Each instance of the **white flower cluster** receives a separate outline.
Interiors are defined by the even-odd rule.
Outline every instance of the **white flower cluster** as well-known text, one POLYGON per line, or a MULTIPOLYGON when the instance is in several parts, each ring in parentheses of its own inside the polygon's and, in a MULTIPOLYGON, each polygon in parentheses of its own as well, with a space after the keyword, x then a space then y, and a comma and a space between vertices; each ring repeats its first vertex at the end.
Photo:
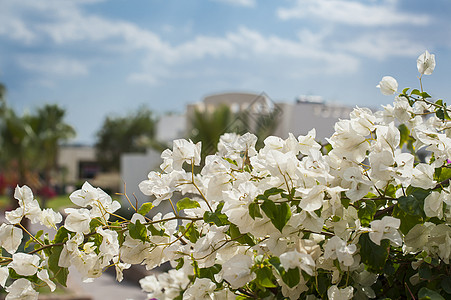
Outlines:
MULTIPOLYGON (((442 102, 431 102, 429 94, 416 90, 409 93, 407 89, 377 114, 366 108, 355 108, 348 119, 337 122, 334 133, 328 140, 332 149, 328 152, 315 139, 315 129, 297 138, 291 134, 287 138, 269 137, 264 140, 264 146, 257 151, 255 147, 257 137, 249 133, 242 136, 227 134, 221 137, 217 154, 208 156, 199 173, 193 172, 201 163, 201 145, 185 140, 174 140, 173 149, 162 152, 161 172, 152 171, 139 187, 144 194, 153 197, 152 204, 144 203, 129 220, 110 222, 109 218, 121 206, 101 190, 86 183, 69 197, 79 208, 66 209, 67 218, 59 229, 54 241, 36 239, 38 246, 29 254, 15 253, 22 239, 22 230, 16 226, 23 216, 53 228, 62 218, 57 214, 41 211, 28 187, 17 188, 15 193, 21 207, 6 215, 10 223, 0 226, 1 245, 13 258, 3 258, 0 274, 0 282, 4 287, 11 269, 21 277, 7 287, 8 299, 38 299, 34 289, 35 281, 25 277, 34 275, 54 289, 54 281, 65 284, 61 275, 73 264, 87 281, 97 278, 108 265, 115 265, 118 281, 122 280, 122 270, 133 264, 143 264, 150 270, 169 260, 174 269, 162 274, 149 276, 141 280, 142 289, 149 293, 149 298, 166 299, 234 299, 237 295, 250 298, 328 299, 375 298, 378 293, 372 287, 381 276, 395 276, 387 273, 388 267, 397 268, 390 260, 417 261, 414 269, 449 263, 451 252, 451 203, 449 161, 451 154, 451 130, 447 108, 442 102), (158 213, 151 218, 146 214, 163 201, 171 203, 172 211, 166 214, 158 213), (419 151, 425 151, 427 158, 419 161, 419 151), (187 196, 175 202, 176 195, 187 196)), ((435 58, 426 51, 418 60, 418 71, 429 76, 435 66, 435 58)), ((384 94, 394 94, 397 89, 396 79, 384 77, 379 86, 384 94)), ((425 273, 421 273, 410 281, 417 284, 425 273)))

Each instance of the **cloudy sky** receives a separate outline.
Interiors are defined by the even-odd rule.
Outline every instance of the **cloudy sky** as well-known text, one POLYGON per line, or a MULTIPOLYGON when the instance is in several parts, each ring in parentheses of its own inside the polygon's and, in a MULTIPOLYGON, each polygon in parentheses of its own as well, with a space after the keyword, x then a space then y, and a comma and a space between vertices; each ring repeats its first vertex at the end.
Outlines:
POLYGON ((0 80, 8 89, 7 102, 20 112, 30 111, 45 103, 58 103, 67 110, 67 121, 75 127, 78 133, 76 142, 93 143, 95 134, 106 115, 121 115, 134 111, 143 104, 160 115, 169 112, 183 112, 187 103, 199 101, 206 95, 225 91, 264 92, 275 101, 293 102, 295 97, 302 94, 323 96, 327 101, 344 104, 375 107, 392 102, 392 97, 383 96, 375 87, 383 76, 390 75, 398 79, 400 87, 418 87, 416 58, 427 49, 436 55, 437 65, 434 74, 424 79, 424 88, 436 98, 451 99, 451 1, 447 0, 155 0, 0 0, 0 80))

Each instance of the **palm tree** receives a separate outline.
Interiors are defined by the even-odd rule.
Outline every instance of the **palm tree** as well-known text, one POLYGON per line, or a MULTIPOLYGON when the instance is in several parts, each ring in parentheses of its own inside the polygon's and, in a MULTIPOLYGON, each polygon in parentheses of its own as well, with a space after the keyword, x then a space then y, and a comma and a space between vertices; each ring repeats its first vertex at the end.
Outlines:
POLYGON ((251 116, 248 112, 244 111, 236 113, 232 113, 231 109, 227 105, 223 105, 210 112, 204 112, 199 110, 195 110, 190 121, 192 130, 188 136, 195 142, 202 141, 202 158, 208 155, 213 154, 217 151, 217 146, 220 136, 226 133, 235 132, 233 133, 243 134, 247 132, 253 132, 258 138, 257 146, 262 146, 264 139, 273 133, 277 126, 279 111, 275 110, 269 113, 256 116, 251 116))
POLYGON ((50 186, 52 172, 57 169, 57 161, 60 144, 65 142, 75 136, 75 131, 72 126, 64 122, 65 110, 56 104, 47 104, 40 108, 38 108, 35 115, 27 116, 28 121, 35 135, 34 141, 35 143, 35 149, 39 149, 39 155, 40 159, 36 160, 43 171, 44 180, 46 186, 50 186))
POLYGON ((220 136, 227 132, 244 133, 245 129, 244 122, 237 114, 233 114, 228 105, 223 105, 210 112, 205 112, 195 109, 190 121, 192 130, 189 134, 189 138, 196 143, 200 141, 202 142, 202 158, 204 158, 208 155, 214 154, 217 150, 217 146, 220 136))
POLYGON ((104 171, 118 171, 120 167, 120 158, 123 153, 134 152, 145 152, 148 148, 161 147, 154 141, 156 122, 151 111, 145 108, 140 108, 135 113, 122 117, 106 117, 101 128, 97 133, 97 140, 95 145, 97 158, 104 171))

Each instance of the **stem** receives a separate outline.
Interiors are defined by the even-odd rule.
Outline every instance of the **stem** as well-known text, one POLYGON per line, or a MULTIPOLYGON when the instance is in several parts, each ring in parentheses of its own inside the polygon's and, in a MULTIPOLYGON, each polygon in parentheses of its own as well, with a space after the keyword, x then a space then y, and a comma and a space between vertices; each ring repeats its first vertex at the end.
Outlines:
POLYGON ((213 210, 210 205, 206 198, 195 182, 194 179, 194 162, 192 158, 191 163, 192 169, 191 173, 192 179, 192 183, 197 190, 200 194, 203 199, 207 205, 210 211, 213 212, 213 210))
POLYGON ((405 285, 411 296, 413 300, 417 300, 416 299, 409 287, 407 283, 405 281, 405 285))
POLYGON ((129 198, 126 193, 126 184, 124 181, 124 193, 122 194, 117 194, 120 195, 125 196, 125 197, 131 206, 136 212, 137 210, 137 209, 131 202, 129 198))
POLYGON ((44 244, 32 235, 22 224, 18 223, 18 224, 32 239, 37 243, 42 246, 44 246, 44 244))
POLYGON ((173 211, 176 217, 177 215, 178 217, 178 213, 177 210, 176 210, 172 200, 171 199, 170 197, 169 199, 168 199, 171 205, 173 211))
POLYGON ((57 243, 48 245, 44 245, 41 247, 30 252, 27 253, 29 254, 33 254, 45 249, 50 248, 56 246, 61 246, 65 244, 61 242, 62 243, 57 243))
POLYGON ((422 79, 422 73, 419 78, 420 85, 420 89, 422 93, 423 92, 422 79))
POLYGON ((376 212, 374 216, 374 218, 376 218, 380 216, 385 214, 386 213, 391 214, 391 213, 393 210, 395 206, 395 204, 392 205, 382 210, 376 212))

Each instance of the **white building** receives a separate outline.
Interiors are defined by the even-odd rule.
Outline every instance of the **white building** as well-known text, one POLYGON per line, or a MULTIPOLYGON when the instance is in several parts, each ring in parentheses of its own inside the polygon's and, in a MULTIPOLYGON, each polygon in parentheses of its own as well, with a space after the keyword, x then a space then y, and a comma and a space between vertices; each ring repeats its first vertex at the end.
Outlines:
MULTIPOLYGON (((334 124, 341 118, 348 118, 352 108, 347 106, 333 105, 327 103, 317 96, 302 96, 291 102, 274 102, 265 94, 241 93, 222 93, 208 96, 200 102, 188 105, 185 115, 169 115, 161 117, 157 129, 157 136, 160 141, 168 142, 169 147, 173 147, 171 141, 178 138, 185 138, 191 129, 190 120, 196 110, 210 112, 222 105, 228 105, 233 113, 244 112, 248 116, 247 120, 251 132, 258 121, 258 115, 272 113, 278 117, 273 135, 286 138, 290 132, 297 136, 307 134, 312 128, 316 128, 316 137, 318 141, 325 142, 325 138, 331 136, 334 131, 334 124)), ((147 178, 147 174, 152 170, 159 171, 159 166, 162 162, 159 152, 151 150, 145 154, 124 154, 121 160, 121 178, 126 184, 127 195, 131 196, 135 194, 139 201, 143 201, 147 198, 139 191, 138 184, 147 178)), ((228 129, 224 128, 224 134, 228 129)))

